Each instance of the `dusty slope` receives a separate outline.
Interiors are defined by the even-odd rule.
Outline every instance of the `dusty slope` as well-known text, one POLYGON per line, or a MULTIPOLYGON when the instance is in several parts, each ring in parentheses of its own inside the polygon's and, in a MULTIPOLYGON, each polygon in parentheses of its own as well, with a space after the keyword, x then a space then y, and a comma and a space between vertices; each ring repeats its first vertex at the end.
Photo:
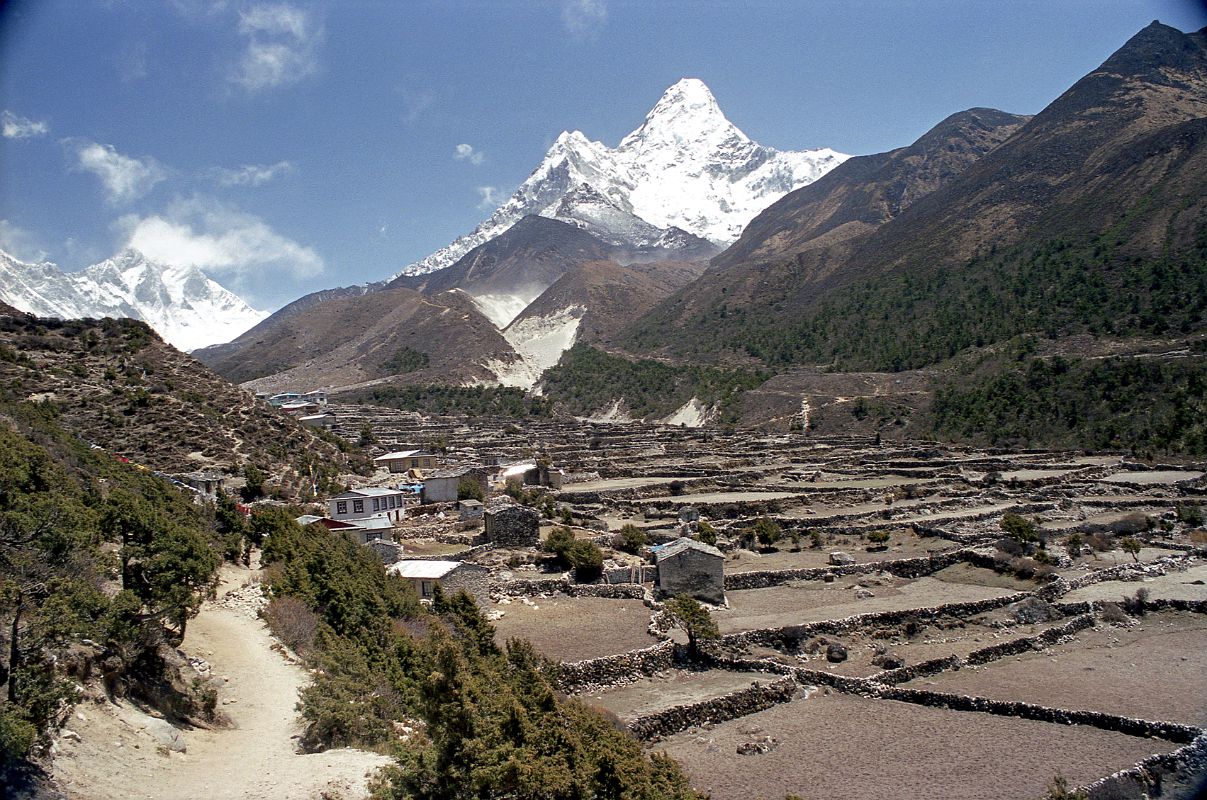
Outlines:
MULTIPOLYGON (((220 693, 222 708, 234 722, 233 729, 183 731, 186 753, 168 752, 149 731, 164 725, 129 706, 81 703, 68 727, 79 739, 66 732, 58 742, 53 776, 69 797, 84 800, 177 800, 203 797, 209 800, 265 800, 281 798, 317 798, 328 792, 348 800, 365 795, 366 776, 390 760, 384 756, 346 748, 317 754, 298 754, 294 748, 300 728, 295 709, 298 691, 308 680, 304 669, 272 649, 275 642, 263 623, 246 610, 220 602, 207 604, 191 624, 182 650, 209 662, 213 674, 229 679, 220 693)), ((241 586, 254 572, 225 567, 219 597, 241 586)))

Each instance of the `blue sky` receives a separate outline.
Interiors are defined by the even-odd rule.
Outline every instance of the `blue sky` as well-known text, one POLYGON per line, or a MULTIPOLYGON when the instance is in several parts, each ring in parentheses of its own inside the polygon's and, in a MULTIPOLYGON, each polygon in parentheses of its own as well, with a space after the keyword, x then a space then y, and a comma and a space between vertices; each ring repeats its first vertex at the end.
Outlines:
POLYGON ((133 244, 198 265, 261 308, 275 308, 311 290, 381 279, 469 231, 527 176, 562 129, 576 129, 611 146, 639 124, 665 88, 684 76, 704 79, 729 119, 758 142, 782 149, 830 148, 857 155, 906 145, 948 114, 976 105, 1034 114, 1155 18, 1186 31, 1207 25, 1203 3, 1190 0, 1010 0, 851 0, 833 3, 579 0, 518 1, 304 0, 15 0, 0 12, 0 247, 24 259, 48 258, 72 271, 133 244))

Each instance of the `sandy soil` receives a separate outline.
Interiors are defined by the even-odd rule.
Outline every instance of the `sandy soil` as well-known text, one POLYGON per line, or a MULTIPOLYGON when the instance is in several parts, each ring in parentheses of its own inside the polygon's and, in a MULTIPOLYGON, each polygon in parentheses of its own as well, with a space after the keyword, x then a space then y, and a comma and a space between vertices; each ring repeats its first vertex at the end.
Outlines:
POLYGON ((580 598, 558 597, 542 598, 532 598, 532 606, 515 599, 510 604, 496 604, 493 608, 504 611, 504 616, 493 623, 496 630, 496 641, 501 645, 511 638, 528 639, 538 651, 550 658, 561 661, 574 661, 616 654, 656 644, 658 640, 647 633, 651 612, 641 601, 584 597, 580 598))
POLYGON ((647 678, 596 694, 579 696, 588 704, 610 711, 626 721, 680 705, 698 702, 748 688, 756 681, 764 685, 780 679, 778 675, 721 670, 694 671, 676 670, 663 676, 647 678))
POLYGON ((844 617, 865 613, 901 610, 998 597, 1013 593, 1010 589, 947 582, 931 577, 910 581, 894 578, 873 579, 867 576, 854 576, 829 584, 811 582, 760 589, 726 592, 730 608, 717 611, 714 616, 722 633, 775 627, 844 617), (883 584, 869 586, 874 596, 866 599, 855 599, 853 588, 857 583, 872 583, 879 579, 883 584))
MULTIPOLYGON (((317 798, 328 792, 347 799, 365 796, 367 777, 391 760, 384 756, 348 748, 316 754, 297 754, 295 737, 301 730, 295 709, 298 691, 308 680, 305 670, 272 649, 274 642, 264 624, 246 611, 207 604, 190 624, 182 651, 209 661, 214 675, 228 679, 220 693, 223 711, 231 718, 234 728, 221 730, 185 730, 179 733, 187 749, 183 754, 164 749, 149 731, 164 725, 128 704, 82 704, 67 728, 80 738, 64 733, 58 741, 53 776, 69 797, 85 800, 181 800, 186 797, 213 800, 276 800, 280 798, 317 798)), ((242 585, 250 573, 225 567, 219 595, 242 585)))
POLYGON ((1151 614, 1131 629, 1104 625, 1082 632, 1071 642, 1043 652, 1029 653, 980 667, 945 673, 911 682, 908 686, 1023 701, 1058 707, 1087 709, 1153 720, 1172 721, 1196 725, 1207 725, 1207 618, 1189 613, 1151 614))
POLYGON ((1167 471, 1147 471, 1121 472, 1099 479, 1103 482, 1139 485, 1168 485, 1186 481, 1192 481, 1203 477, 1204 473, 1195 471, 1181 471, 1169 470, 1167 471))
POLYGON ((1149 590, 1151 599, 1207 600, 1207 564, 1188 568, 1185 572, 1172 571, 1165 575, 1139 581, 1105 581, 1077 589, 1061 597, 1062 602, 1081 602, 1091 600, 1118 602, 1122 597, 1132 597, 1140 587, 1149 590))
POLYGON ((696 788, 709 792, 714 800, 780 798, 791 792, 806 798, 840 797, 849 800, 899 800, 903 798, 959 798, 963 800, 1033 800, 1044 795, 1049 780, 1060 772, 1075 786, 1127 767, 1153 753, 1173 750, 1177 746, 1161 740, 1138 738, 1081 726, 1064 726, 977 713, 948 711, 891 701, 868 700, 853 695, 814 695, 705 730, 692 729, 652 746, 681 760, 696 788), (772 735, 780 744, 768 754, 735 756, 738 744, 772 735))

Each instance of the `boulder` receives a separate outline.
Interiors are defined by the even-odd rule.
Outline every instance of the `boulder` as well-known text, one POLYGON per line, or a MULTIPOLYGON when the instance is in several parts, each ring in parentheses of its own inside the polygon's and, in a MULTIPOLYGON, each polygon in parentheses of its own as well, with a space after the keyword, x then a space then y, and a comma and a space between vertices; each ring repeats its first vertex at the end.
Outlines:
POLYGON ((856 563, 854 557, 847 553, 842 551, 834 551, 829 554, 829 563, 836 566, 851 565, 856 563))
POLYGON ((834 642, 827 645, 826 652, 827 661, 833 663, 837 663, 845 661, 848 655, 846 647, 840 643, 834 642))

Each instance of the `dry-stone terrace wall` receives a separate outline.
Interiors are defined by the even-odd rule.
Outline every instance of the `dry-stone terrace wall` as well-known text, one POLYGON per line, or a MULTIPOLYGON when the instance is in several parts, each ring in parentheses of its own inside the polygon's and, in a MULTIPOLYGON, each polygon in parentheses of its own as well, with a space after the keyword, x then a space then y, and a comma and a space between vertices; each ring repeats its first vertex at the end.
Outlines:
POLYGON ((521 580, 498 581, 493 584, 493 593, 500 596, 515 597, 560 594, 570 597, 596 597, 612 599, 626 599, 647 600, 648 589, 639 584, 630 583, 610 584, 577 584, 566 579, 546 580, 521 580))
POLYGON ((769 684, 754 683, 751 687, 697 703, 679 706, 639 718, 629 725, 629 730, 638 739, 648 741, 671 735, 689 728, 709 723, 714 724, 749 715, 792 700, 800 687, 794 678, 788 677, 769 684))
POLYGON ((1102 778, 1082 788, 1086 791, 1089 800, 1116 800, 1120 798, 1136 798, 1152 796, 1153 788, 1159 788, 1166 776, 1196 776, 1200 779, 1207 774, 1207 734, 1202 734, 1191 743, 1169 753, 1155 754, 1132 767, 1102 778))
POLYGON ((675 652, 675 643, 665 640, 653 646, 616 655, 581 661, 562 663, 560 670, 560 683, 562 690, 568 693, 581 692, 629 683, 671 668, 675 652))
POLYGON ((792 581, 821 581, 828 575, 840 576, 880 572, 887 572, 900 577, 913 579, 928 575, 962 561, 978 561, 977 555, 965 550, 946 553, 939 553, 931 556, 825 567, 775 570, 761 570, 725 575, 725 589, 729 591, 764 588, 783 584, 792 581))

